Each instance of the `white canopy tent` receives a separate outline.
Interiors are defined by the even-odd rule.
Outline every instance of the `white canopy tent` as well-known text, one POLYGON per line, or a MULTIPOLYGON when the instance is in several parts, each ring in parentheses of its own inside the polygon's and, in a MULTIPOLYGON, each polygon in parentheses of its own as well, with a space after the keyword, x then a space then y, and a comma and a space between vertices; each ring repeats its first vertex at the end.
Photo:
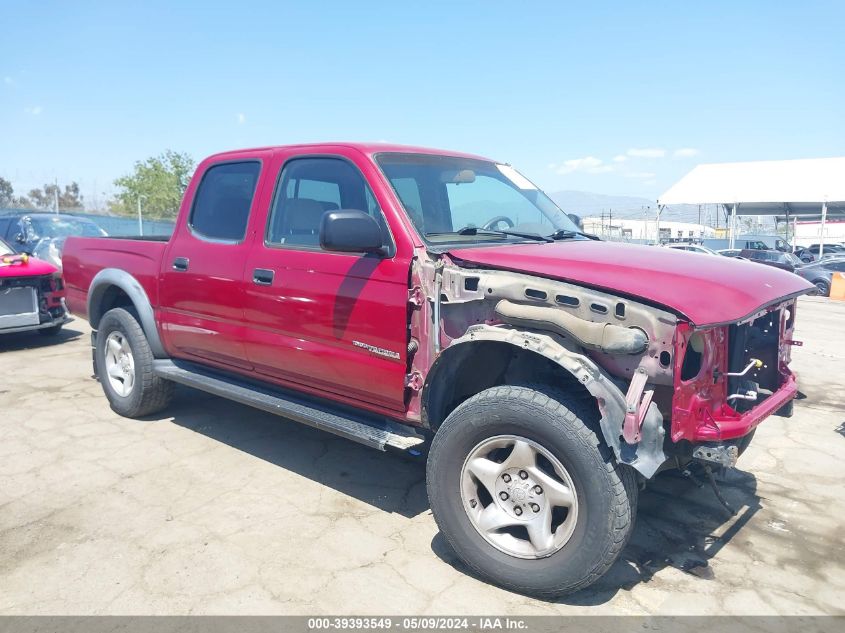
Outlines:
POLYGON ((829 213, 845 217, 845 157, 838 158, 703 164, 696 167, 668 190, 658 200, 658 220, 663 207, 675 204, 721 204, 730 214, 730 243, 733 248, 737 215, 754 215, 787 216, 787 227, 789 216, 821 216, 820 254, 823 254, 824 224, 829 213))

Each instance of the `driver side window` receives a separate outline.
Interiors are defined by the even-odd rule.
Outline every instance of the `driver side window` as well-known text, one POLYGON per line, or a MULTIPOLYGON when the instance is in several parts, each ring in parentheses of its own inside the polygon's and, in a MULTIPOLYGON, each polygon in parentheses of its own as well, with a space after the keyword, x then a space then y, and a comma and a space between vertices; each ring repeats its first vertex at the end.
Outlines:
POLYGON ((452 230, 457 230, 467 226, 483 227, 494 218, 502 217, 503 219, 489 226, 494 229, 520 225, 542 223, 545 218, 542 213, 514 188, 495 178, 477 173, 473 182, 457 183, 452 182, 446 183, 446 190, 451 211, 452 230))
POLYGON ((268 221, 265 239, 266 244, 299 248, 320 249, 319 229, 323 215, 327 212, 343 209, 355 209, 367 213, 377 221, 382 230, 383 244, 388 245, 388 252, 392 247, 392 239, 383 214, 369 186, 360 171, 348 161, 339 158, 321 157, 298 157, 288 161, 283 168, 268 221))

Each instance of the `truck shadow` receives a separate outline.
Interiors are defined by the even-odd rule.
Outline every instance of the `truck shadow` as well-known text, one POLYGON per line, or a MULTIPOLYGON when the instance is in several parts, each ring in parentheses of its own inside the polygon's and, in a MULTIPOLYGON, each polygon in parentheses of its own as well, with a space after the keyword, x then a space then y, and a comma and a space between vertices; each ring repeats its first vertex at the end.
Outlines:
POLYGON ((152 419, 172 419, 173 423, 223 443, 382 510, 411 518, 428 510, 425 482, 424 461, 376 450, 313 428, 185 387, 179 387, 173 403, 166 411, 152 419))
MULTIPOLYGON (((706 581, 716 579, 709 562, 727 544, 738 535, 761 507, 759 497, 756 493, 756 479, 752 474, 734 469, 719 480, 720 491, 738 512, 734 518, 720 505, 709 485, 699 487, 676 471, 668 471, 657 476, 640 494, 637 521, 631 539, 620 557, 604 577, 588 588, 555 601, 561 604, 581 606, 594 606, 606 603, 620 591, 629 591, 641 583, 648 583, 662 569, 672 568, 706 581)), ((443 536, 439 534, 432 540, 432 549, 439 557, 464 573, 473 574, 457 558, 443 536)))
MULTIPOLYGON (((149 419, 167 420, 314 481, 384 511, 410 518, 429 511, 425 487, 424 462, 381 452, 306 426, 187 388, 179 387, 174 402, 164 414, 149 419)), ((606 603, 620 591, 627 591, 642 583, 648 583, 661 569, 672 568, 708 582, 716 577, 708 562, 737 536, 761 507, 756 478, 750 473, 735 469, 726 473, 719 481, 721 492, 738 512, 734 518, 719 504, 709 485, 698 486, 675 471, 668 471, 657 476, 640 495, 637 522, 631 539, 619 559, 602 579, 587 589, 559 600, 563 604, 588 606, 606 603)), ((441 533, 431 541, 431 549, 440 559, 464 574, 474 575, 456 556, 441 533)), ((745 547, 747 538, 733 545, 745 547)))
POLYGON ((76 330, 71 327, 66 326, 60 330, 58 334, 50 336, 41 335, 34 331, 5 334, 0 334, 0 353, 7 351, 15 351, 42 348, 60 344, 74 340, 82 336, 82 332, 76 330))

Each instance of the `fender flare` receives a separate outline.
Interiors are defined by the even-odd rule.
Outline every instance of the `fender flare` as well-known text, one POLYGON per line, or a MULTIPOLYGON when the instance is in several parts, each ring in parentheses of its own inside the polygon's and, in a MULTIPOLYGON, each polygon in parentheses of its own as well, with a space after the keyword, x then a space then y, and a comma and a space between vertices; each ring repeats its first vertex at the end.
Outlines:
POLYGON ((605 442, 613 451, 618 461, 634 468, 646 478, 651 478, 667 458, 663 451, 664 432, 663 417, 656 405, 651 403, 642 425, 640 442, 634 445, 628 444, 621 438, 626 409, 625 395, 606 372, 587 356, 557 337, 546 332, 525 330, 499 326, 477 325, 470 327, 462 337, 454 340, 437 359, 426 376, 423 394, 423 410, 427 408, 427 394, 446 358, 452 356, 449 352, 458 346, 473 342, 488 341, 504 343, 533 352, 555 363, 573 376, 596 400, 601 414, 600 427, 605 442))
POLYGON ((111 287, 116 287, 123 291, 130 299, 140 319, 140 323, 155 358, 168 358, 161 341, 156 324, 153 308, 145 290, 134 276, 125 271, 114 268, 105 268, 98 272, 93 279, 89 287, 87 301, 88 320, 92 328, 96 330, 103 315, 101 305, 104 294, 111 287))

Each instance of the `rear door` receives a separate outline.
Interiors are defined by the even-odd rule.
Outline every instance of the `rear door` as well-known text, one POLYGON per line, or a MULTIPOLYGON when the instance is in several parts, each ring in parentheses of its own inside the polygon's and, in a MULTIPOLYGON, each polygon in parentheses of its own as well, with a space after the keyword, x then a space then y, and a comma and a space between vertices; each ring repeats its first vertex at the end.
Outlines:
POLYGON ((262 159, 253 155, 244 159, 214 162, 201 166, 201 179, 195 189, 190 208, 175 231, 163 260, 160 279, 160 321, 165 345, 174 355, 205 360, 224 365, 249 369, 243 339, 243 285, 244 267, 253 237, 247 230, 249 218, 256 205, 262 167, 262 159))
POLYGON ((407 308, 410 257, 407 251, 399 255, 382 210, 383 206, 360 170, 368 166, 363 158, 356 162, 355 156, 297 155, 282 152, 276 164, 277 177, 263 238, 256 240, 247 260, 245 283, 246 354, 257 372, 281 383, 288 383, 393 410, 403 410, 408 337, 407 308), (319 224, 324 212, 340 208, 364 210, 381 223, 387 255, 324 252, 319 245, 319 224))

